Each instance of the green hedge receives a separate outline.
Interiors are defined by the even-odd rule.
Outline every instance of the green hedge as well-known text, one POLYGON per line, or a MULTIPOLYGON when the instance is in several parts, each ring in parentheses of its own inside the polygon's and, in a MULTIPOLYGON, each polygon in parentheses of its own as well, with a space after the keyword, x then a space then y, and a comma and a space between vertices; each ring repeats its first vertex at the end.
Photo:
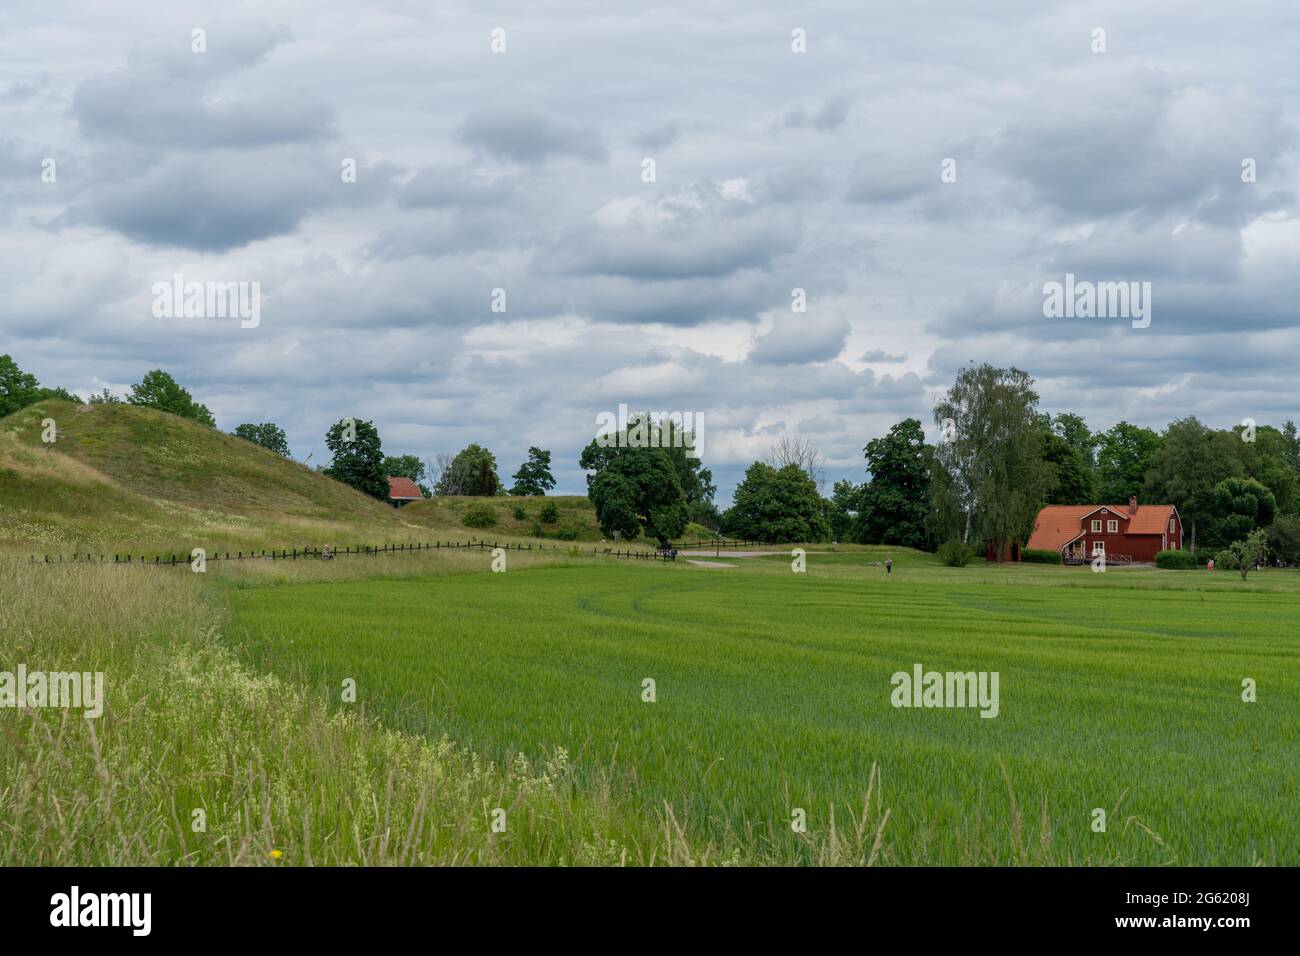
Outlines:
POLYGON ((1021 561, 1029 563, 1062 564, 1062 558, 1059 551, 1047 549, 1034 549, 1026 548, 1021 551, 1021 561))
POLYGON ((473 505, 465 513, 462 520, 466 526, 474 528, 485 528, 497 525, 497 519, 492 509, 484 505, 473 505))
POLYGON ((1193 552, 1185 550, 1163 550, 1157 553, 1155 560, 1157 567, 1165 569, 1184 570, 1196 569, 1197 565, 1197 558, 1193 552))

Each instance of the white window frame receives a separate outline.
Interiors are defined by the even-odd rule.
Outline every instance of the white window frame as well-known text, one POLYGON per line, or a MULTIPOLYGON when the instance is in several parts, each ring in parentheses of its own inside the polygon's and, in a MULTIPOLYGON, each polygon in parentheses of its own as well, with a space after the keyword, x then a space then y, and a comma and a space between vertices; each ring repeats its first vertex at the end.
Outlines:
POLYGON ((1118 519, 1108 519, 1107 524, 1107 533, 1112 534, 1118 533, 1118 519))
POLYGON ((1101 519, 1092 519, 1091 526, 1092 533, 1101 533, 1102 524, 1101 519))
POLYGON ((1102 541, 1095 541, 1093 544, 1092 552, 1093 558, 1100 555, 1104 556, 1105 552, 1105 543, 1102 541))

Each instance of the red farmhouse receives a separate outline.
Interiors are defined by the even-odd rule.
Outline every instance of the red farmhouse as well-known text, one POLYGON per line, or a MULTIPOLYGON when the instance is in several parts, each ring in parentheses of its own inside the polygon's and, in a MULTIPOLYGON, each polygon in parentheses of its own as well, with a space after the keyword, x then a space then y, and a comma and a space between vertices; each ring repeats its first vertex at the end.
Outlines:
POLYGON ((1104 552, 1108 560, 1143 562, 1153 562, 1158 551, 1182 549, 1182 528, 1177 509, 1171 505, 1138 505, 1136 497, 1131 497, 1128 505, 1054 505, 1044 507, 1039 514, 1026 548, 1059 551, 1065 559, 1088 560, 1104 552))

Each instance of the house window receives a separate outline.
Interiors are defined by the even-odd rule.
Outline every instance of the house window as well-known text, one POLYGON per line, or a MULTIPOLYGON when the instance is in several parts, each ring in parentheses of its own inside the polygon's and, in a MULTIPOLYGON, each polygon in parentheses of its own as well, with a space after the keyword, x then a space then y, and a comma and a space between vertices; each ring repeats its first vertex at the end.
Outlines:
POLYGON ((1175 520, 1171 517, 1169 521, 1169 534, 1175 534, 1175 520))
POLYGON ((1118 519, 1111 519, 1107 521, 1107 533, 1118 533, 1118 519))
POLYGON ((1093 533, 1101 533, 1102 523, 1100 519, 1094 519, 1091 523, 1091 529, 1093 533))
POLYGON ((1093 543, 1092 553, 1094 556, 1103 555, 1105 554, 1105 546, 1104 542, 1098 541, 1093 543))

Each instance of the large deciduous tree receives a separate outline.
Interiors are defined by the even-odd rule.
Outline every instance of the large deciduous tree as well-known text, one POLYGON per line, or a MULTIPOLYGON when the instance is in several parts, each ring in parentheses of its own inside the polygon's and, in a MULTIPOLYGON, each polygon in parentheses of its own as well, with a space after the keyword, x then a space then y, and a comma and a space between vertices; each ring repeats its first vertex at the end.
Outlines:
POLYGON ((918 419, 908 418, 892 427, 886 436, 871 440, 863 449, 871 479, 861 489, 856 502, 857 515, 853 527, 853 539, 859 543, 895 545, 924 549, 930 541, 927 525, 930 509, 930 476, 932 449, 926 443, 922 424, 918 419))
POLYGON ((454 456, 442 469, 435 490, 436 495, 493 496, 504 493, 504 488, 497 472, 497 463, 494 455, 487 449, 477 444, 470 444, 454 456))
POLYGON ((326 474, 378 500, 387 500, 389 489, 383 466, 384 458, 380 436, 373 422, 345 418, 332 426, 326 434, 326 443, 333 456, 331 464, 322 471, 326 474))
POLYGON ((1215 520, 1214 488, 1226 478, 1241 475, 1242 468, 1234 443, 1241 444, 1231 433, 1209 429, 1194 416, 1170 422, 1160 447, 1152 454, 1142 489, 1142 498, 1150 503, 1171 504, 1177 508, 1184 526, 1187 547, 1194 551, 1198 546, 1198 540, 1215 520))
POLYGON ((1036 408, 1038 399, 1031 376, 1018 369, 999 369, 986 364, 962 368, 952 388, 934 406, 934 419, 941 436, 935 448, 931 489, 934 525, 942 537, 957 537, 964 543, 991 542, 999 558, 1012 542, 1023 542, 1028 536, 1051 477, 1051 467, 1041 458, 1042 426, 1036 408))
POLYGON ((732 507, 724 514, 724 526, 728 533, 748 539, 772 543, 813 542, 826 540, 832 533, 828 504, 820 497, 815 480, 801 467, 793 462, 777 469, 764 462, 755 462, 749 468, 734 494, 732 507))
POLYGON ((687 506, 676 468, 667 450, 659 447, 602 447, 594 441, 584 449, 580 461, 581 468, 595 473, 588 476, 588 496, 594 505, 601 530, 607 537, 617 533, 629 541, 643 532, 664 547, 681 534, 687 524, 687 506))
POLYGON ((527 459, 513 476, 514 484, 509 493, 516 496, 543 496, 553 488, 556 483, 551 471, 551 452, 534 446, 529 448, 527 459))

